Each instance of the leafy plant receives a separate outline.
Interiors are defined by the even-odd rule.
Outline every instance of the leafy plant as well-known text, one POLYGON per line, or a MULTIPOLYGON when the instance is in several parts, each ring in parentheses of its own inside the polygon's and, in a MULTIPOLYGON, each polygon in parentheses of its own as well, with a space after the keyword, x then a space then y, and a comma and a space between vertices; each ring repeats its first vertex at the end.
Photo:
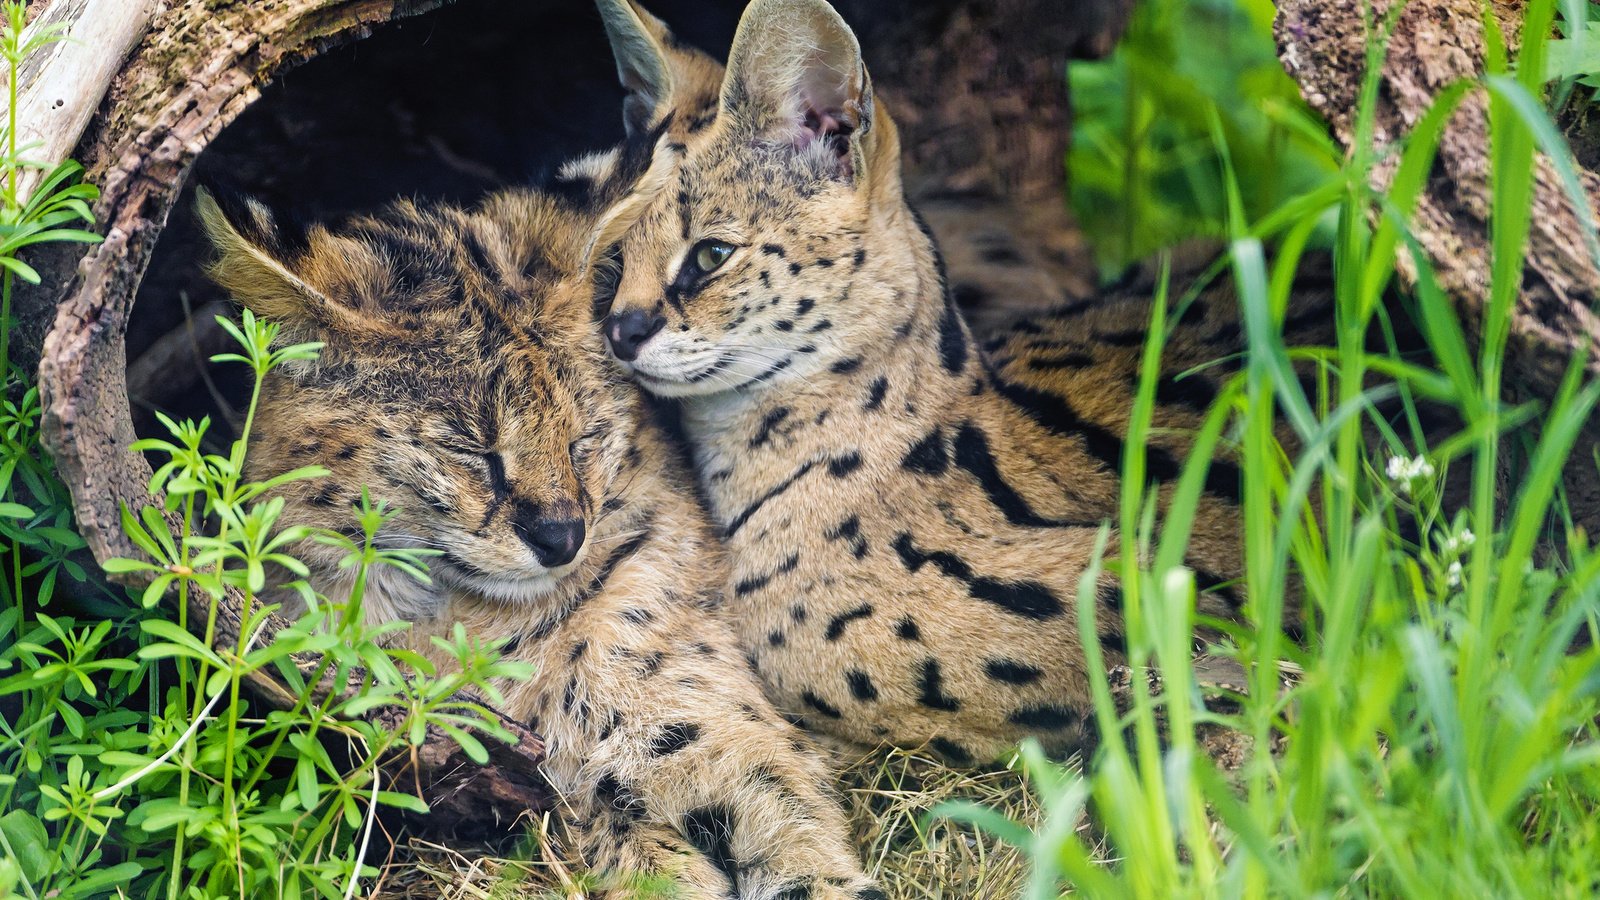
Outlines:
POLYGON ((1227 152, 1237 165, 1239 193, 1247 214, 1259 216, 1326 178, 1334 168, 1321 126, 1310 123, 1295 87, 1281 69, 1270 32, 1274 8, 1270 0, 1147 0, 1134 5, 1125 34, 1113 54, 1101 61, 1071 63, 1069 73, 1074 109, 1073 139, 1067 163, 1073 209, 1093 243, 1102 271, 1111 276, 1163 249, 1193 238, 1225 239, 1229 185, 1223 180, 1219 152, 1227 152), (1222 143, 1215 141, 1214 125, 1220 125, 1222 143))
POLYGON ((429 728, 443 729, 480 762, 488 757, 478 735, 508 737, 486 708, 458 699, 464 689, 498 700, 495 682, 528 675, 525 665, 499 659, 492 646, 468 637, 458 626, 449 638, 432 637, 433 653, 383 645, 405 622, 368 628, 360 612, 365 583, 374 566, 391 566, 426 581, 425 551, 379 548, 375 538, 390 514, 364 494, 355 514, 361 537, 300 526, 278 527, 284 501, 272 489, 326 472, 310 467, 258 482, 246 479, 244 462, 262 382, 277 365, 314 356, 315 344, 273 348, 279 329, 245 311, 241 325, 222 321, 244 351, 217 358, 249 364, 256 380, 243 431, 226 456, 204 452, 209 422, 166 422, 172 438, 140 441, 136 449, 165 457, 149 483, 160 504, 123 512, 123 527, 149 560, 108 560, 110 573, 140 573, 152 580, 124 619, 82 624, 43 615, 9 652, 22 670, 0 682, 0 696, 19 692, 41 713, 0 749, 9 766, 0 805, 13 810, 0 824, 0 835, 20 862, 31 857, 20 848, 49 847, 19 872, 23 896, 91 897, 117 889, 166 897, 347 896, 366 869, 360 861, 379 805, 424 813, 420 799, 381 784, 382 763, 420 744, 429 728), (321 597, 302 580, 308 569, 288 552, 307 539, 340 548, 354 585, 348 597, 321 597), (284 572, 308 611, 291 626, 260 642, 268 615, 279 608, 261 597, 272 571, 284 572), (254 713, 241 689, 251 672, 279 672, 298 696, 291 709, 254 713), (218 611, 230 591, 242 598, 243 620, 237 645, 217 646, 218 611), (362 717, 380 706, 400 710, 395 730, 382 729, 362 717), (320 697, 318 683, 346 684, 358 672, 355 690, 320 697), (176 622, 161 617, 158 603, 175 596, 176 622), (130 660, 110 644, 115 638, 139 644, 130 660), (148 713, 125 708, 139 690, 149 702, 148 713), (306 655, 318 661, 309 672, 296 663, 306 655), (195 608, 207 610, 203 622, 188 619, 195 608))
POLYGON ((26 29, 26 3, 19 0, 0 3, 0 50, 7 70, 7 105, 0 143, 0 285, 0 333, 0 562, 0 643, 9 639, 21 625, 23 607, 31 594, 39 606, 47 604, 63 571, 74 583, 85 584, 88 574, 67 556, 84 545, 71 528, 69 498, 38 442, 39 398, 27 375, 14 367, 9 354, 12 302, 16 279, 38 284, 41 276, 17 254, 31 246, 50 241, 99 242, 99 235, 68 225, 94 223, 88 203, 99 197, 96 187, 77 181, 82 168, 71 160, 52 166, 27 158, 36 145, 18 145, 18 74, 24 57, 63 37, 61 26, 26 29), (38 185, 25 193, 24 178, 31 172, 43 173, 38 185), (24 583, 37 578, 36 587, 24 583))
POLYGON ((78 181, 82 168, 69 161, 53 167, 29 160, 17 140, 17 71, 28 54, 63 35, 59 27, 27 29, 24 2, 0 3, 0 50, 10 74, 0 184, 0 534, 0 898, 351 896, 367 868, 362 860, 378 806, 426 811, 419 798, 381 782, 381 764, 417 745, 431 726, 452 735, 475 759, 487 758, 481 740, 507 737, 483 707, 457 698, 464 689, 496 699, 494 684, 528 672, 457 629, 447 638, 433 637, 431 652, 383 646, 401 624, 369 629, 359 611, 368 572, 383 565, 426 580, 425 551, 380 549, 375 540, 389 513, 364 495, 355 514, 359 540, 334 531, 279 526, 283 503, 271 490, 320 473, 310 468, 255 482, 245 476, 245 460, 262 382, 278 364, 315 355, 315 344, 274 348, 278 329, 245 313, 241 324, 222 321, 243 351, 218 358, 248 364, 256 381, 244 428, 225 457, 202 449, 210 423, 163 420, 171 439, 142 441, 134 448, 163 458, 149 485, 159 504, 124 513, 123 526, 149 560, 111 560, 107 571, 148 576, 151 585, 133 598, 86 571, 73 555, 86 545, 72 528, 70 498, 39 443, 38 391, 10 360, 11 303, 16 279, 38 284, 41 276, 17 254, 43 241, 99 241, 72 223, 91 224, 95 187, 78 181), (306 539, 341 548, 355 585, 348 597, 320 597, 301 580, 308 572, 291 551, 306 539), (271 572, 282 572, 309 611, 289 628, 261 642, 264 622, 277 607, 261 597, 271 572), (277 671, 298 696, 291 709, 254 713, 240 688, 251 672, 277 671), (219 605, 230 590, 242 596, 245 621, 237 646, 215 646, 219 605), (398 730, 381 729, 363 717, 378 706, 397 709, 398 730), (315 687, 325 676, 343 684, 358 674, 352 691, 321 697, 315 687), (176 622, 166 618, 162 598, 175 598, 176 622), (29 171, 41 173, 36 188, 24 190, 29 171), (203 621, 189 621, 190 609, 207 610, 203 621), (318 660, 310 672, 296 666, 307 657, 318 660))
MULTIPOLYGON (((1577 359, 1549 402, 1508 404, 1501 388, 1510 318, 1522 277, 1536 147, 1562 172, 1573 203, 1587 211, 1567 149, 1539 100, 1553 3, 1528 3, 1520 65, 1513 77, 1500 35, 1490 28, 1489 72, 1445 89, 1400 147, 1371 149, 1375 80, 1391 21, 1375 22, 1353 153, 1328 180, 1264 216, 1250 218, 1225 141, 1216 142, 1228 197, 1226 220, 1248 346, 1242 369, 1220 393, 1166 509, 1159 515, 1146 485, 1139 432, 1150 427, 1160 346, 1175 304, 1158 294, 1124 468, 1119 558, 1141 563, 1121 566, 1131 664, 1159 669, 1165 685, 1157 695, 1136 677, 1132 709, 1123 715, 1112 702, 1093 634, 1093 592, 1086 588, 1079 602, 1100 730, 1107 736, 1086 776, 1070 775, 1027 747, 1020 758, 1049 816, 1035 831, 971 805, 942 810, 1027 849, 1035 863, 1027 898, 1055 897, 1066 883, 1093 896, 1588 895, 1594 887, 1587 861, 1600 852, 1600 753, 1594 716, 1600 711, 1600 559, 1560 507, 1561 473, 1600 398, 1577 359), (1491 284, 1478 347, 1471 346, 1407 224, 1450 114, 1471 89, 1488 92, 1492 151, 1491 284), (1212 652, 1236 656, 1250 676, 1236 713, 1220 714, 1205 706, 1190 654, 1195 585, 1182 556, 1209 458, 1227 434, 1245 471, 1247 624, 1212 652), (1336 345, 1330 348, 1285 347, 1281 325, 1303 249, 1328 214, 1336 216, 1336 345), (1380 299, 1403 253, 1419 272, 1412 311, 1437 368, 1367 350, 1369 333, 1389 333, 1380 299), (1219 723, 1252 738, 1253 751, 1239 772, 1221 773, 1195 740, 1199 723, 1219 723), (1423 401, 1454 407, 1464 428, 1441 439, 1419 427, 1423 401), (1298 586, 1304 600, 1303 640, 1286 635, 1284 597, 1298 586), (1450 469, 1465 470, 1466 497, 1456 504, 1442 487, 1450 469), (1382 161, 1395 166, 1386 192, 1373 191, 1368 172, 1382 161), (1295 426, 1298 446, 1291 457, 1274 436, 1284 419, 1295 426), (1495 492, 1507 464, 1519 472, 1510 497, 1495 492), (1398 421, 1380 413, 1376 400, 1399 399, 1398 421), (1318 369, 1308 382, 1297 377, 1296 364, 1318 369), (1278 243, 1270 266, 1261 243, 1278 243), (1519 459, 1517 434, 1529 436, 1519 459)), ((1585 211, 1585 240, 1597 246, 1585 211)))

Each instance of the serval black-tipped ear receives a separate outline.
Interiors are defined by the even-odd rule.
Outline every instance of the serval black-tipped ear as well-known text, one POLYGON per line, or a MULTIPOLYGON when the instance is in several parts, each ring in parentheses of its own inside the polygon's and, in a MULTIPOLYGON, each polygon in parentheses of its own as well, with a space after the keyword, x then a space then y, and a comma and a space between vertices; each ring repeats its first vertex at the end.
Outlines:
POLYGON ((635 171, 626 171, 614 177, 611 190, 615 199, 607 210, 600 215, 582 253, 582 270, 591 274, 600 266, 611 249, 638 220, 661 193, 666 190, 677 170, 684 149, 671 138, 672 120, 669 115, 650 135, 656 139, 649 154, 624 154, 616 165, 631 168, 641 161, 646 164, 635 171))
POLYGON ((352 314, 311 285, 297 270, 309 252, 304 238, 286 233, 266 205, 240 194, 215 195, 204 186, 197 191, 196 207, 203 229, 218 253, 208 269, 208 275, 236 299, 263 317, 288 325, 297 330, 349 327, 352 314))
POLYGON ((624 105, 624 122, 630 138, 645 136, 670 115, 675 116, 675 131, 691 135, 707 127, 715 120, 723 75, 723 66, 705 53, 676 39, 666 25, 633 0, 596 0, 617 62, 619 78, 627 93, 624 105))
POLYGON ((664 23, 630 0, 596 0, 616 61, 619 80, 627 93, 624 103, 624 124, 630 136, 648 131, 669 109, 674 93, 674 72, 668 58, 668 48, 672 41, 669 31, 664 23))
POLYGON ((810 152, 825 150, 845 175, 862 168, 860 142, 853 138, 868 132, 873 124, 872 92, 857 37, 826 0, 754 0, 746 10, 736 32, 721 92, 722 113, 756 132, 760 138, 810 152))

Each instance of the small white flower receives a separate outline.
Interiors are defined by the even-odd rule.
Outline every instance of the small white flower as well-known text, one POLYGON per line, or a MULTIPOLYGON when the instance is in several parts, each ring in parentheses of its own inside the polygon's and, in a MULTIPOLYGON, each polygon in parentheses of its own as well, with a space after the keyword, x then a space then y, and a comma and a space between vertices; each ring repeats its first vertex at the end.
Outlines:
POLYGON ((1403 496, 1410 496, 1417 482, 1432 478, 1436 470, 1425 457, 1420 456, 1415 458, 1399 457, 1390 457, 1386 466, 1386 475, 1403 496))
POLYGON ((1398 483, 1402 481, 1407 467, 1408 459, 1401 457, 1392 457, 1388 458, 1386 474, 1390 481, 1398 483))
POLYGON ((1463 568, 1459 560, 1451 563, 1447 571, 1447 582, 1450 587, 1456 588, 1461 586, 1463 568))
POLYGON ((1441 544, 1441 552, 1447 556, 1456 556, 1466 552, 1474 544, 1475 536, 1470 529, 1464 529, 1458 534, 1449 536, 1441 544))

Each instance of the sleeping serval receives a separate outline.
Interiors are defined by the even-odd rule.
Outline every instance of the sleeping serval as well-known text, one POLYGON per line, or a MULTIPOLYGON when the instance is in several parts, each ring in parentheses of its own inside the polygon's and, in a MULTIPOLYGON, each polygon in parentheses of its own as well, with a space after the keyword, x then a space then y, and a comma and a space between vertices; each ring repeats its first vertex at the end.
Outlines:
MULTIPOLYGON (((861 872, 823 755, 770 705, 733 634, 718 616, 727 564, 673 454, 641 416, 636 389, 615 376, 594 327, 587 246, 597 212, 617 199, 606 183, 631 181, 615 170, 641 171, 651 156, 646 143, 632 168, 616 153, 581 164, 550 193, 511 190, 473 210, 399 202, 375 215, 293 235, 253 201, 221 205, 203 193, 199 211, 219 255, 211 272, 239 300, 284 327, 286 339, 325 341, 320 359, 271 375, 262 400, 251 467, 257 476, 317 463, 331 474, 284 488, 284 523, 350 530, 351 506, 364 486, 396 511, 379 535, 379 545, 436 547, 430 586, 380 567, 367 586, 364 610, 371 621, 409 620, 408 646, 435 656, 427 638, 461 622, 474 637, 509 637, 506 653, 535 667, 531 681, 504 684, 506 712, 526 720, 548 740, 547 772, 586 863, 617 878, 617 896, 628 895, 628 875, 665 876, 685 898, 881 898, 861 872)), ((332 596, 350 588, 335 551, 310 542, 298 549, 317 591, 332 596)))
MULTIPOLYGON (((778 707, 822 731, 855 741, 930 745, 957 763, 994 757, 1029 735, 1064 753, 1093 737, 1085 716, 1090 700, 1074 602, 1103 521, 1116 517, 1121 456, 1150 303, 1143 293, 1056 307, 979 346, 952 299, 935 242, 903 197, 896 127, 873 90, 852 31, 823 0, 755 0, 740 21, 714 114, 664 148, 679 168, 620 243, 622 271, 604 328, 613 355, 649 392, 679 401, 701 483, 731 555, 730 611, 778 707)), ((1157 422, 1146 451, 1153 479, 1174 479, 1217 384, 1212 373, 1176 374, 1239 350, 1242 338, 1231 298, 1214 295, 1190 308, 1166 351, 1157 422)), ((1215 461, 1189 545, 1205 615, 1237 617, 1243 598, 1228 584, 1241 575, 1237 466, 1215 461)), ((1117 581, 1107 574, 1097 586, 1096 626, 1115 663, 1122 642, 1117 581)), ((1289 322, 1307 338, 1331 322, 1324 295, 1302 295, 1289 322)), ((620 56, 652 53, 650 40, 613 41, 620 56)), ((623 64, 639 73, 653 68, 647 58, 623 64)))

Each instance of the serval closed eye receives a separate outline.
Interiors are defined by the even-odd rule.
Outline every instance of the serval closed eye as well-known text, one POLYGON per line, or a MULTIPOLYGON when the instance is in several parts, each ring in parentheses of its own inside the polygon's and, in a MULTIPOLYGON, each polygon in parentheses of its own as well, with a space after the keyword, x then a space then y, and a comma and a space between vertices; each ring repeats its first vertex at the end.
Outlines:
MULTIPOLYGON (((1085 715, 1090 701, 1074 601, 1103 521, 1116 515, 1119 468, 1149 305, 1144 295, 1079 303, 1021 322, 987 346, 977 346, 949 292, 936 245, 903 196, 896 127, 873 89, 853 33, 823 0, 757 0, 747 9, 732 47, 715 117, 668 148, 679 168, 620 244, 623 272, 604 329, 612 353, 646 390, 680 401, 699 476, 732 558, 730 610, 778 706, 817 728, 859 742, 928 743, 955 762, 993 757, 1029 735, 1062 753, 1092 737, 1085 715)), ((1209 374, 1178 378, 1175 373, 1237 351, 1241 335, 1229 297, 1194 304, 1168 350, 1148 468, 1157 481, 1174 479, 1215 387, 1209 374)), ((1244 599, 1228 584, 1241 574, 1237 469, 1225 459, 1215 462, 1189 546, 1205 615, 1236 616, 1244 599)), ((1096 627, 1114 662, 1123 644, 1117 582, 1107 575, 1097 587, 1096 627)), ((1307 298, 1290 312, 1293 327, 1321 328, 1331 319, 1319 298, 1307 298)))
MULTIPOLYGON (((291 236, 254 202, 223 207, 203 194, 200 211, 220 255, 212 272, 238 299, 284 326, 289 339, 327 342, 319 360, 273 375, 265 387, 251 467, 258 476, 316 463, 332 474, 284 489, 284 522, 348 529, 351 504, 364 486, 397 512, 377 537, 381 546, 437 548, 430 586, 376 569, 363 607, 370 619, 414 622, 403 641, 420 652, 436 654, 427 638, 461 622, 475 638, 508 638, 505 653, 534 665, 532 681, 505 684, 506 709, 546 736, 550 756, 545 768, 586 862, 624 885, 636 873, 671 877, 683 898, 879 897, 860 870, 823 756, 771 707, 719 612, 726 562, 669 449, 641 417, 637 392, 612 374, 592 321, 592 287, 585 244, 620 164, 616 154, 580 165, 551 195, 519 190, 494 197, 475 210, 398 203, 377 214, 291 236)), ((317 591, 337 596, 348 577, 325 547, 299 547, 317 591)))

